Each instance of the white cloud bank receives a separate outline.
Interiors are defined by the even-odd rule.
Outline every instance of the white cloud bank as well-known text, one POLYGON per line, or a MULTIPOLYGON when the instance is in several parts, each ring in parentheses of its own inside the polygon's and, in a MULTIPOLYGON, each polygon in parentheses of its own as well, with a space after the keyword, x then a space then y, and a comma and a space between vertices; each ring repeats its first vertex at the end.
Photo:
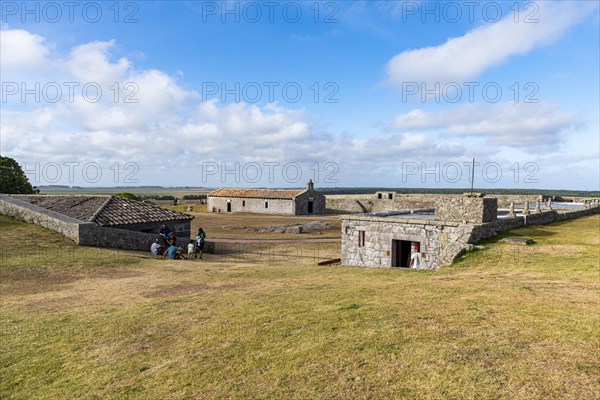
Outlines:
POLYGON ((392 123, 391 128, 400 131, 406 131, 437 132, 443 136, 462 137, 476 137, 485 139, 488 145, 520 148, 525 149, 537 149, 542 147, 556 149, 564 140, 568 132, 582 128, 581 118, 573 114, 562 112, 554 105, 546 103, 502 103, 492 106, 465 105, 438 112, 428 112, 421 109, 415 109, 397 116, 392 123))
POLYGON ((132 161, 165 167, 174 165, 191 167, 205 161, 276 162, 343 161, 355 167, 372 157, 383 159, 407 152, 413 157, 460 155, 465 148, 455 143, 432 142, 425 135, 408 133, 375 136, 369 139, 335 137, 317 130, 303 109, 292 109, 276 104, 260 106, 246 103, 220 104, 215 100, 201 102, 198 92, 182 88, 174 78, 158 70, 137 70, 127 58, 114 59, 113 54, 116 45, 114 41, 96 41, 76 46, 62 57, 53 53, 45 38, 20 30, 3 30, 2 35, 2 65, 5 81, 24 79, 28 87, 48 80, 60 83, 65 93, 62 99, 56 103, 32 101, 30 97, 24 103, 19 95, 10 96, 0 122, 2 151, 15 157, 29 159, 34 154, 40 159, 57 161, 116 160, 132 161), (75 98, 69 100, 63 82, 96 83, 102 88, 102 98, 97 102, 91 102, 84 97, 80 86, 74 92, 75 98), (122 89, 126 82, 136 83, 135 103, 124 103, 124 96, 132 92, 122 89), (111 87, 116 81, 120 86, 120 99, 116 102, 111 87), (32 67, 25 78, 20 74, 24 65, 32 67), (26 43, 26 55, 14 42, 26 43))
POLYGON ((488 69, 504 62, 512 56, 525 54, 535 48, 554 42, 569 29, 599 7, 596 1, 543 1, 534 3, 540 8, 533 18, 539 22, 528 23, 522 18, 516 23, 512 13, 496 23, 491 23, 474 29, 460 37, 452 38, 438 46, 407 50, 393 57, 387 64, 387 82, 393 85, 400 85, 404 82, 446 83, 451 82, 466 82, 480 75, 488 69))
POLYGON ((139 163, 141 170, 150 171, 140 184, 173 184, 200 185, 198 167, 204 162, 273 162, 336 163, 341 166, 339 175, 348 178, 339 184, 376 184, 375 178, 388 182, 387 177, 398 176, 398 167, 403 162, 427 162, 462 161, 473 155, 492 157, 498 151, 490 147, 466 145, 465 136, 481 136, 494 143, 521 148, 524 142, 534 146, 541 141, 550 143, 569 126, 576 124, 576 118, 559 112, 547 104, 530 110, 503 105, 496 106, 491 111, 477 108, 436 113, 417 110, 397 116, 390 128, 392 132, 372 134, 368 138, 330 134, 319 129, 303 109, 293 109, 276 104, 261 106, 242 103, 225 105, 215 101, 201 102, 199 93, 180 86, 176 78, 156 69, 138 70, 128 58, 113 56, 115 41, 97 41, 74 47, 63 56, 56 54, 47 39, 24 30, 2 30, 2 63, 3 81, 25 79, 28 85, 36 81, 79 82, 98 82, 104 90, 101 101, 93 103, 85 100, 79 90, 72 102, 65 98, 56 103, 21 101, 18 95, 2 106, 0 124, 2 154, 24 161, 61 162, 96 162, 108 165, 115 161, 139 163), (134 82, 137 86, 136 103, 122 102, 126 91, 122 91, 120 101, 115 101, 109 88, 114 83, 134 82), (177 181, 173 181, 171 171, 194 171, 189 176, 178 174, 177 181), (156 178, 155 171, 170 171, 156 178))

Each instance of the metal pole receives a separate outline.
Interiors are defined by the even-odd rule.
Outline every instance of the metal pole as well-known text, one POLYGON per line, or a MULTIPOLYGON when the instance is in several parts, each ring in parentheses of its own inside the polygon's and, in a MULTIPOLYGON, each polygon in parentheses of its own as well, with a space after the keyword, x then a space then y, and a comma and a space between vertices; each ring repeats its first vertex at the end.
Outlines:
POLYGON ((475 162, 475 158, 473 158, 472 167, 471 185, 471 198, 473 195, 474 184, 474 180, 475 162))

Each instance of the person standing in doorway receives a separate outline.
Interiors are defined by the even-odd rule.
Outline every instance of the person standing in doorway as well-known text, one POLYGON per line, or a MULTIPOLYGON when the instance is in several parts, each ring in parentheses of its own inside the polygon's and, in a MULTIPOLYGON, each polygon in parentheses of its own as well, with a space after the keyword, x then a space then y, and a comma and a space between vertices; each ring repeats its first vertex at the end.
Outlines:
POLYGON ((415 245, 414 247, 413 245, 413 251, 411 255, 410 262, 410 268, 413 269, 417 269, 421 268, 421 255, 419 245, 415 245))

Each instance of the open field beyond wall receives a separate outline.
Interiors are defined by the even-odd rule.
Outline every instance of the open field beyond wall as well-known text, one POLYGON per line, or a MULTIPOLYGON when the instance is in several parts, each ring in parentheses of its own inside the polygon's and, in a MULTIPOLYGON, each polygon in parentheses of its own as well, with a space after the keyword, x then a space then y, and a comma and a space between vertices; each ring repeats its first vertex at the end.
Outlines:
POLYGON ((178 206, 164 206, 164 208, 187 213, 194 216, 191 225, 192 236, 196 233, 199 227, 203 228, 211 239, 215 238, 258 239, 293 239, 297 240, 306 239, 341 238, 341 221, 338 215, 305 215, 301 216, 289 215, 242 213, 210 213, 206 211, 206 206, 193 206, 193 212, 187 212, 187 205, 178 206), (336 229, 311 230, 300 234, 291 234, 267 232, 260 231, 270 227, 287 226, 310 223, 317 221, 325 223, 336 229))
POLYGON ((597 399, 600 394, 599 328, 600 284, 600 215, 553 225, 528 227, 504 234, 527 235, 538 242, 530 247, 516 247, 493 240, 485 243, 485 250, 470 253, 461 261, 438 272, 315 266, 316 260, 307 254, 263 258, 208 255, 206 261, 166 261, 141 253, 79 247, 53 232, 0 216, 2 231, 0 237, 0 399, 110 398, 222 399, 226 398, 351 399, 597 399))

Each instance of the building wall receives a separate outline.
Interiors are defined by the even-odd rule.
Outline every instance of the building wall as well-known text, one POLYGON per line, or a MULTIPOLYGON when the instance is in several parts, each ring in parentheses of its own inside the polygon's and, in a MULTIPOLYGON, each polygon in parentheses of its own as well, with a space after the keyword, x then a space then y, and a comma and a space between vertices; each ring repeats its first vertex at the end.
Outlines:
POLYGON ((245 212, 269 214, 281 214, 294 215, 295 211, 295 205, 293 199, 273 199, 251 198, 236 198, 214 197, 210 196, 208 199, 208 212, 221 212, 226 213, 228 200, 231 202, 231 212, 245 212), (268 208, 265 208, 265 202, 268 202, 268 208))
POLYGON ((313 206, 313 210, 312 214, 324 214, 326 206, 326 199, 324 195, 313 190, 307 190, 296 197, 295 202, 295 215, 303 215, 308 214, 308 204, 312 198, 313 206))
POLYGON ((460 222, 466 221, 466 223, 482 223, 491 222, 497 220, 497 198, 455 196, 437 199, 435 202, 435 215, 438 220, 460 222))
MULTIPOLYGON (((147 233, 151 233, 155 235, 158 235, 162 222, 150 222, 152 223, 134 224, 119 225, 111 226, 110 228, 147 233)), ((179 220, 175 221, 168 221, 164 223, 174 232, 176 237, 186 238, 190 238, 191 231, 190 224, 190 220, 179 220)))
POLYGON ((392 200, 398 195, 394 192, 386 192, 378 191, 380 192, 376 192, 373 196, 373 199, 378 200, 392 200))
POLYGON ((145 251, 150 251, 150 247, 157 237, 155 233, 146 233, 99 226, 93 223, 84 223, 79 225, 79 239, 78 244, 87 246, 113 248, 128 250, 145 251))
POLYGON ((396 220, 359 215, 343 217, 342 222, 342 265, 378 268, 391 268, 392 240, 403 240, 421 242, 421 252, 427 253, 423 260, 423 268, 435 269, 449 265, 475 244, 484 239, 492 237, 503 231, 511 230, 527 225, 545 224, 593 215, 600 213, 600 206, 588 209, 569 211, 549 211, 511 218, 505 218, 481 224, 465 224, 457 222, 434 220, 412 220, 408 219, 396 220), (363 247, 359 247, 359 230, 365 231, 365 243, 363 247))
POLYGON ((366 219, 344 219, 342 223, 342 265, 381 268, 390 268, 392 264, 392 240, 402 240, 420 242, 420 251, 426 255, 422 257, 422 268, 429 269, 434 269, 450 264, 469 247, 468 242, 473 226, 469 225, 450 224, 442 225, 438 221, 405 220, 400 222, 374 218, 366 219), (364 246, 359 247, 359 231, 365 231, 365 239, 364 246))

